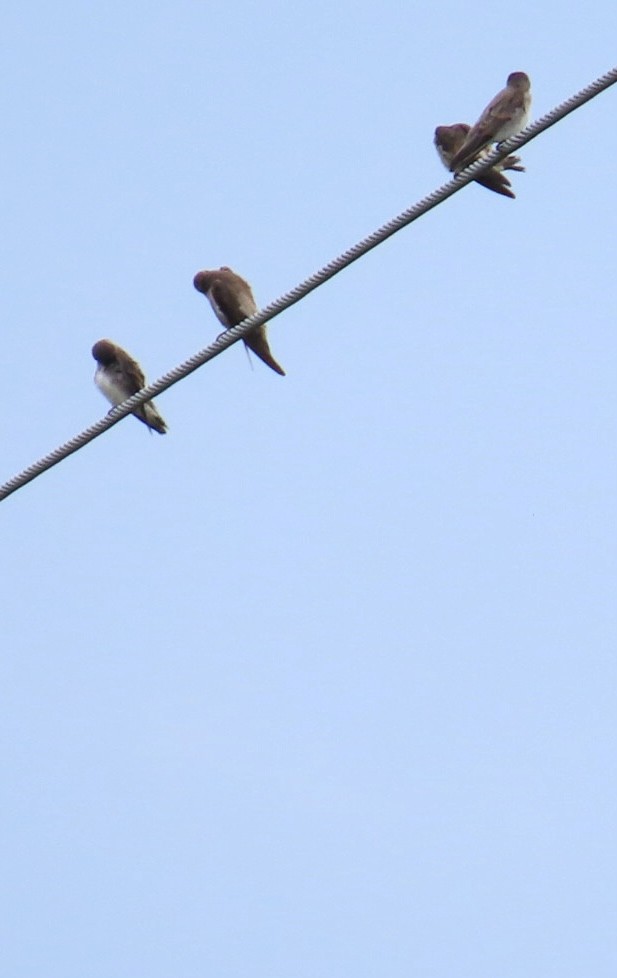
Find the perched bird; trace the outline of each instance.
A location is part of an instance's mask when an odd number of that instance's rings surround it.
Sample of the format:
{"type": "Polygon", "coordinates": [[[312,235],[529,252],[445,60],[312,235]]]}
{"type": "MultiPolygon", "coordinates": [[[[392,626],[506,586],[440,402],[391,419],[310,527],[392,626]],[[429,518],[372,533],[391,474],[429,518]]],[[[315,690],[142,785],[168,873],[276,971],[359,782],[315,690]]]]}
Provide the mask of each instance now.
{"type": "MultiPolygon", "coordinates": [[[[455,154],[460,150],[471,128],[468,124],[460,123],[449,126],[438,126],[435,131],[434,143],[442,163],[448,170],[455,154]]],[[[510,189],[511,183],[502,171],[506,169],[515,171],[524,172],[525,168],[520,164],[520,158],[512,154],[475,178],[476,182],[487,188],[505,196],[515,199],[515,195],[510,189]]],[[[478,153],[470,163],[485,156],[491,151],[485,148],[478,153]]]]}
{"type": "Polygon", "coordinates": [[[514,72],[509,75],[506,88],[499,92],[486,108],[467,136],[463,144],[450,161],[450,170],[459,171],[469,165],[481,149],[493,143],[499,143],[518,133],[527,125],[531,103],[530,78],[522,72],[514,72]]]}
{"type": "MultiPolygon", "coordinates": [[[[226,265],[217,270],[204,270],[197,273],[194,277],[193,283],[195,288],[207,297],[219,321],[228,329],[238,324],[258,311],[250,285],[226,265]]],[[[246,347],[253,351],[261,360],[277,373],[284,376],[285,372],[272,356],[267,339],[266,323],[250,331],[243,339],[246,347]]]]}
{"type": "MultiPolygon", "coordinates": [[[[123,349],[108,339],[101,339],[92,347],[92,355],[98,364],[94,377],[96,385],[103,394],[115,407],[146,386],[146,379],[138,363],[123,349]]],[[[167,425],[158,412],[153,401],[147,401],[133,410],[133,415],[149,427],[162,434],[166,433],[167,425]]]]}

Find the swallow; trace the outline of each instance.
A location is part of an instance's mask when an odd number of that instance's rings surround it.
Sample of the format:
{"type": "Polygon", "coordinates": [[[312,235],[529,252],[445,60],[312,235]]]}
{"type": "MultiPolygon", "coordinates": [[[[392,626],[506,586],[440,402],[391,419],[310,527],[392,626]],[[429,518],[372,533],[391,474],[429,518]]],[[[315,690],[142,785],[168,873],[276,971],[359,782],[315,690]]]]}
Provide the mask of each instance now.
{"type": "Polygon", "coordinates": [[[486,108],[470,131],[461,147],[454,155],[450,163],[450,171],[458,172],[472,163],[478,152],[493,143],[500,143],[521,131],[528,124],[531,102],[530,79],[524,72],[514,72],[509,75],[506,87],[496,95],[486,108]]]}
{"type": "MultiPolygon", "coordinates": [[[[449,169],[454,156],[460,149],[466,139],[471,127],[463,122],[449,126],[438,126],[435,131],[434,143],[440,158],[445,167],[449,169]]],[[[520,163],[520,158],[512,154],[475,178],[476,182],[489,189],[510,198],[515,199],[515,194],[510,190],[511,185],[510,180],[501,172],[505,169],[524,172],[525,168],[520,163]]],[[[470,163],[489,154],[490,150],[486,148],[478,153],[470,163]]]]}
{"type": "MultiPolygon", "coordinates": [[[[114,407],[120,404],[146,386],[146,379],[138,363],[123,349],[108,339],[101,339],[92,347],[92,355],[98,364],[94,377],[95,384],[114,407]]],[[[166,434],[167,425],[158,412],[153,401],[147,401],[133,410],[133,415],[149,427],[161,434],[166,434]]]]}
{"type": "MultiPolygon", "coordinates": [[[[250,285],[226,265],[217,270],[200,270],[194,277],[193,283],[195,288],[207,297],[218,319],[226,329],[233,327],[258,311],[250,285]]],[[[267,337],[267,324],[262,324],[249,332],[243,339],[246,347],[251,350],[265,363],[278,374],[284,376],[285,372],[272,356],[267,337]]]]}

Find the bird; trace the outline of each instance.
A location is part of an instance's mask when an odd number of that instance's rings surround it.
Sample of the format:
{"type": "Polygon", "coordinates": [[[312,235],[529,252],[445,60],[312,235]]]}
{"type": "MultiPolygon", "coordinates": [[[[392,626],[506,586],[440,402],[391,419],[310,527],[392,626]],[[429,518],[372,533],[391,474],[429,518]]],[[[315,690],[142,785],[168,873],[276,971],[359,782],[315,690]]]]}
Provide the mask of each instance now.
{"type": "Polygon", "coordinates": [[[472,162],[479,151],[493,143],[500,143],[521,131],[528,123],[531,103],[530,78],[523,72],[513,72],[508,77],[506,87],[495,96],[472,127],[460,149],[455,153],[450,163],[450,171],[459,172],[472,162]]]}
{"type": "MultiPolygon", "coordinates": [[[[227,266],[223,266],[217,270],[203,270],[196,273],[193,280],[194,288],[207,297],[218,319],[226,329],[233,327],[258,311],[250,284],[227,266]]],[[[267,325],[265,323],[251,330],[243,339],[246,347],[251,350],[274,371],[280,375],[285,376],[285,372],[273,357],[267,340],[267,325]]]]}
{"type": "MultiPolygon", "coordinates": [[[[434,143],[440,158],[445,167],[449,169],[453,157],[458,152],[465,141],[471,127],[465,123],[459,123],[449,126],[438,126],[435,130],[434,143]]],[[[506,169],[515,171],[524,172],[525,168],[520,163],[519,156],[511,155],[502,160],[475,178],[476,182],[489,189],[510,198],[515,199],[515,195],[510,189],[511,183],[502,171],[506,169]]],[[[486,148],[479,152],[471,163],[487,155],[491,151],[486,148]]]]}
{"type": "MultiPolygon", "coordinates": [[[[94,377],[95,384],[113,406],[117,406],[146,386],[146,379],[138,363],[122,348],[107,338],[96,342],[92,348],[92,355],[98,364],[94,377]]],[[[167,430],[166,423],[158,412],[153,401],[147,401],[134,409],[132,413],[136,418],[160,434],[165,434],[167,430]]]]}

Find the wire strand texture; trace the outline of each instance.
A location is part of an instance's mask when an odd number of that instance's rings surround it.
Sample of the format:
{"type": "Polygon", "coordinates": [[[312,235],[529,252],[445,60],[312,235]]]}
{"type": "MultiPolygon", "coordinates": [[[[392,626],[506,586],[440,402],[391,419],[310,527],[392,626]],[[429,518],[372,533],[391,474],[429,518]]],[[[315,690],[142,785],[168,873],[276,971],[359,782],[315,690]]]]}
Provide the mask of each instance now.
{"type": "Polygon", "coordinates": [[[483,172],[514,151],[518,149],[617,82],[617,67],[615,67],[512,137],[502,143],[488,155],[472,164],[445,184],[423,198],[329,262],[312,275],[246,320],[221,334],[215,341],[112,410],[104,417],[32,464],[0,486],[0,502],[4,499],[83,447],[131,413],[138,405],[157,396],[221,353],[255,327],[272,319],[305,297],[361,257],[459,191],[483,172]]]}

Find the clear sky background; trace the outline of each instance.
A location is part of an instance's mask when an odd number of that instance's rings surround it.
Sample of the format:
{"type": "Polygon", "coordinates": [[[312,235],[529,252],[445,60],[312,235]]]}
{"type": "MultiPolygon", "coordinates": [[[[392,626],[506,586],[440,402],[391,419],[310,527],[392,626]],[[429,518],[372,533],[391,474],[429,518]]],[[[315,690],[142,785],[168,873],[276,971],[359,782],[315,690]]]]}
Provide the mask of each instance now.
{"type": "MultiPolygon", "coordinates": [[[[613,978],[617,972],[616,734],[617,730],[617,469],[615,183],[617,89],[611,89],[521,150],[527,173],[513,174],[516,202],[472,184],[271,323],[271,346],[288,375],[281,379],[237,345],[157,399],[171,431],[161,438],[130,418],[1,504],[3,573],[1,661],[3,973],[12,978],[533,978],[613,978]]],[[[431,144],[435,125],[474,120],[514,69],[531,75],[534,119],[615,65],[616,4],[507,3],[217,2],[39,3],[4,9],[0,65],[4,150],[0,161],[2,330],[2,481],[102,416],[108,407],[93,384],[92,343],[107,336],[124,346],[154,379],[212,340],[221,329],[206,301],[191,286],[196,270],[227,264],[251,281],[259,304],[270,301],[448,178],[431,144]]]]}

